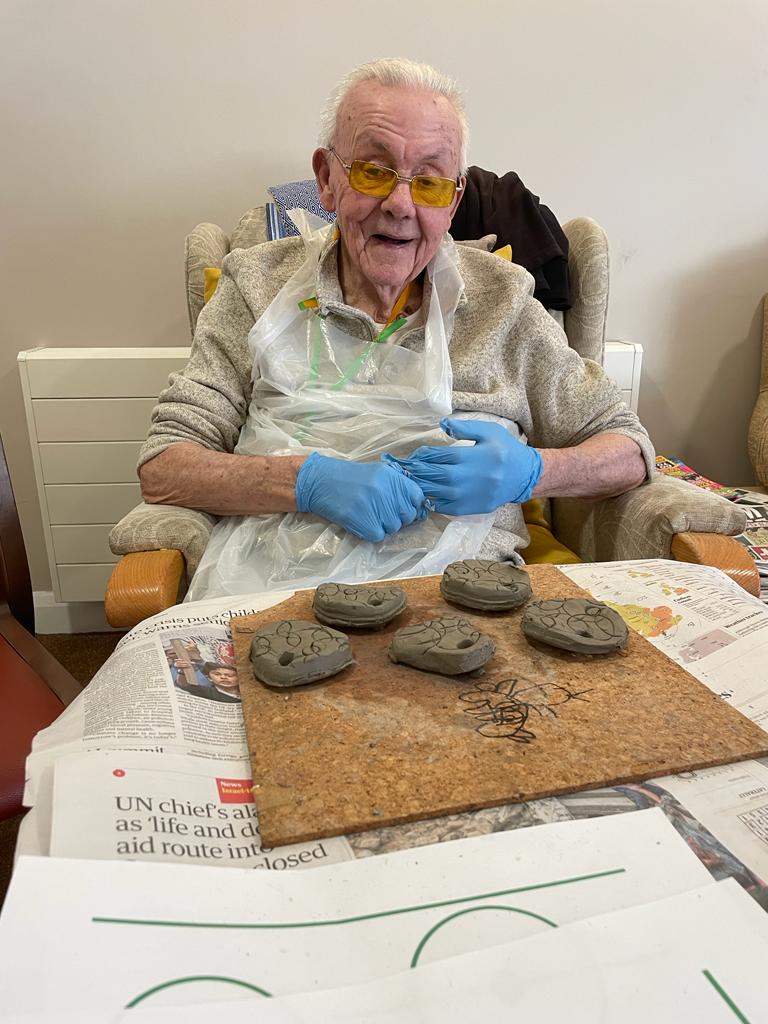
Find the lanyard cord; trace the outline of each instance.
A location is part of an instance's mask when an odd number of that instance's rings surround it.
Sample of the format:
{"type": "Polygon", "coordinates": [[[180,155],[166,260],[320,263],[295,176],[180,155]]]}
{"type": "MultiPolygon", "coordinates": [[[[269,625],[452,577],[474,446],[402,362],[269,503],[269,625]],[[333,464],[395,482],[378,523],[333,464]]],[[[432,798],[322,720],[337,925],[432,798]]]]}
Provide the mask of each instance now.
{"type": "MultiPolygon", "coordinates": [[[[377,336],[343,373],[342,377],[331,386],[333,390],[340,390],[358,371],[367,359],[374,346],[386,340],[406,322],[407,318],[400,315],[408,300],[414,282],[409,281],[396,301],[384,327],[377,336]]],[[[319,319],[315,318],[313,331],[314,337],[313,352],[310,366],[309,385],[316,385],[318,377],[322,338],[322,330],[319,319]]],[[[320,308],[316,297],[312,296],[298,303],[299,309],[308,310],[320,308]]]]}

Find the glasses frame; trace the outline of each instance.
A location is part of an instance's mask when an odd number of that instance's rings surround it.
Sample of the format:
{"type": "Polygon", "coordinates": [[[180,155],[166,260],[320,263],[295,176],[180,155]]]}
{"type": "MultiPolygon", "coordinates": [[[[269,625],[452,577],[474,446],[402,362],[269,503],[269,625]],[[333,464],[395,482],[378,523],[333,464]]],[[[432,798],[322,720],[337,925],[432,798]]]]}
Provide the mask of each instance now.
{"type": "Polygon", "coordinates": [[[457,194],[464,190],[460,175],[455,179],[448,178],[438,175],[415,175],[411,177],[401,175],[393,168],[371,161],[357,160],[348,165],[333,148],[329,147],[327,151],[335,156],[346,172],[351,187],[360,194],[375,198],[383,199],[389,197],[400,182],[408,184],[411,197],[414,204],[429,209],[445,209],[450,206],[457,194]],[[354,163],[370,164],[390,172],[395,176],[392,187],[386,195],[380,196],[373,196],[369,193],[354,188],[351,182],[351,173],[354,163]],[[417,202],[413,195],[413,182],[421,178],[431,178],[450,183],[454,188],[454,193],[449,202],[443,206],[417,202]]]}

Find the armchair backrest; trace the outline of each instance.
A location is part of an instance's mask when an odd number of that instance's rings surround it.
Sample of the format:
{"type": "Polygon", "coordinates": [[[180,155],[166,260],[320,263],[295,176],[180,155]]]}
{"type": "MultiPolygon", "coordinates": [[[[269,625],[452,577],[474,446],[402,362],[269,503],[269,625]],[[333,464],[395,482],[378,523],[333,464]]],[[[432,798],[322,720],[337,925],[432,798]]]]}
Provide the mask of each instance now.
{"type": "Polygon", "coordinates": [[[609,292],[609,264],[607,236],[599,224],[590,218],[581,217],[570,220],[562,226],[569,243],[568,262],[572,305],[564,314],[564,327],[570,346],[584,358],[590,359],[602,365],[604,361],[605,330],[609,292]]]}
{"type": "MultiPolygon", "coordinates": [[[[593,219],[580,217],[569,221],[562,226],[569,242],[569,270],[572,305],[564,314],[564,324],[569,343],[581,356],[603,364],[605,332],[609,287],[608,243],[604,230],[593,219]]],[[[204,302],[204,270],[221,266],[224,258],[232,249],[249,247],[268,240],[265,206],[260,206],[247,211],[229,237],[215,224],[201,223],[187,236],[185,246],[185,264],[189,320],[192,334],[204,302]]]]}
{"type": "Polygon", "coordinates": [[[758,398],[750,421],[748,437],[748,450],[750,459],[757,478],[763,487],[768,487],[768,294],[763,299],[763,322],[761,368],[758,398]]]}

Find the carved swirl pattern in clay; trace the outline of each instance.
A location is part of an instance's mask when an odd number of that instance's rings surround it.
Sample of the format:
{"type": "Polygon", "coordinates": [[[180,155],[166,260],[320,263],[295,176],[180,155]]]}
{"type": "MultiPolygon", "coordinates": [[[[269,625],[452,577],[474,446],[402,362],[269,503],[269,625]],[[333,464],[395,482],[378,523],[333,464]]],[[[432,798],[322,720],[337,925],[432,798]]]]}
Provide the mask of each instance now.
{"type": "Polygon", "coordinates": [[[268,624],[256,633],[251,642],[250,659],[255,677],[271,687],[288,688],[311,683],[335,674],[353,662],[353,658],[348,639],[345,634],[329,627],[305,620],[281,620],[268,624]]]}
{"type": "Polygon", "coordinates": [[[479,631],[468,621],[459,617],[443,617],[438,619],[407,625],[394,634],[388,653],[391,660],[396,663],[403,663],[422,670],[448,675],[456,675],[476,670],[486,663],[495,653],[495,645],[492,639],[479,631]]]}
{"type": "Polygon", "coordinates": [[[332,583],[327,583],[317,587],[313,601],[313,612],[320,622],[334,626],[379,629],[386,625],[405,609],[407,602],[406,592],[400,587],[360,586],[332,583]]]}
{"type": "Polygon", "coordinates": [[[513,609],[521,606],[531,597],[532,591],[528,574],[510,563],[500,562],[483,559],[467,559],[449,564],[445,570],[439,586],[445,600],[471,608],[488,611],[513,609]]]}
{"type": "Polygon", "coordinates": [[[626,645],[628,638],[628,629],[622,618],[612,609],[600,602],[579,598],[562,598],[531,602],[524,612],[521,623],[522,632],[527,639],[542,642],[574,653],[591,654],[604,654],[616,651],[626,645]]]}

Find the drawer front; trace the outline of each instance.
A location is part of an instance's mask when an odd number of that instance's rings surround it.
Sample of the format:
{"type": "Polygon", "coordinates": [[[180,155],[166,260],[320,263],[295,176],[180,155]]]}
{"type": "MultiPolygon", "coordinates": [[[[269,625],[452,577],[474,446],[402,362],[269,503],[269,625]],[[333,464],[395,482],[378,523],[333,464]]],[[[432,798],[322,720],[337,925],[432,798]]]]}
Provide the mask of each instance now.
{"type": "Polygon", "coordinates": [[[138,482],[134,484],[121,483],[105,484],[74,484],[46,485],[45,489],[50,525],[87,524],[115,524],[129,511],[142,501],[138,482]]]}
{"type": "Polygon", "coordinates": [[[604,367],[606,375],[615,381],[621,390],[631,389],[633,380],[635,357],[634,347],[626,343],[618,342],[607,342],[605,346],[604,367]]]}
{"type": "Polygon", "coordinates": [[[167,385],[170,373],[184,368],[188,359],[189,349],[181,349],[178,355],[145,358],[90,355],[86,358],[69,358],[27,359],[27,369],[31,398],[88,398],[157,396],[167,385]]]}
{"type": "Polygon", "coordinates": [[[113,555],[109,547],[108,537],[113,524],[90,524],[86,525],[59,525],[51,527],[55,559],[57,563],[84,563],[89,564],[98,563],[117,562],[120,556],[113,555]]]}
{"type": "Polygon", "coordinates": [[[126,441],[122,442],[46,442],[39,445],[43,479],[46,484],[71,483],[131,483],[137,480],[136,466],[142,441],[126,441]]]}
{"type": "Polygon", "coordinates": [[[79,564],[67,565],[58,565],[58,571],[60,590],[60,600],[64,602],[103,602],[106,590],[107,583],[114,568],[114,563],[86,565],[79,564]]]}
{"type": "Polygon", "coordinates": [[[149,429],[151,412],[156,403],[156,398],[120,398],[116,399],[38,399],[32,401],[38,442],[46,442],[144,440],[149,429]]]}

